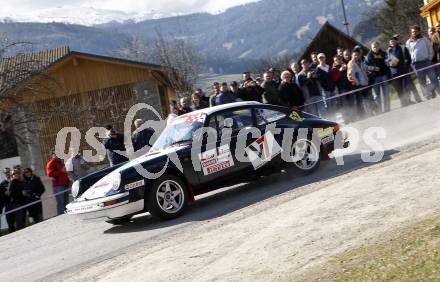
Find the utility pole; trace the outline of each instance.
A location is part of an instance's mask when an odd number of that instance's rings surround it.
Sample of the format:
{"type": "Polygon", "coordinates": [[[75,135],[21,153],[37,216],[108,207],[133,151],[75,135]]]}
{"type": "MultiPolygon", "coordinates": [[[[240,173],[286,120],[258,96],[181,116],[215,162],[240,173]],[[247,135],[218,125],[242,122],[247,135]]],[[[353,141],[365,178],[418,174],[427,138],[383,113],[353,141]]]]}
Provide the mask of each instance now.
{"type": "Polygon", "coordinates": [[[343,23],[346,29],[346,33],[349,37],[350,36],[349,23],[347,19],[346,10],[344,0],[341,0],[342,8],[343,9],[344,23],[343,23]]]}

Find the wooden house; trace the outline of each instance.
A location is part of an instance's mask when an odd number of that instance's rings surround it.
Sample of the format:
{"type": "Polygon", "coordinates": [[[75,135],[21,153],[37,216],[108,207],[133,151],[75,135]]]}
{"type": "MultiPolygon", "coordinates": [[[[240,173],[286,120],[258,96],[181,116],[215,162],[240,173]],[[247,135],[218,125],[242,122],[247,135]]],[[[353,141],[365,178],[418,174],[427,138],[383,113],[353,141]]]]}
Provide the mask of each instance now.
{"type": "Polygon", "coordinates": [[[340,30],[335,27],[328,22],[325,22],[320,29],[305,50],[300,58],[300,60],[305,58],[309,59],[312,52],[325,53],[327,58],[327,63],[331,65],[333,60],[333,57],[336,53],[336,49],[340,47],[351,50],[357,45],[361,46],[363,49],[365,54],[370,50],[364,46],[364,45],[340,30]]]}
{"type": "Polygon", "coordinates": [[[425,5],[421,8],[421,15],[427,19],[428,25],[430,27],[434,27],[439,20],[440,22],[440,0],[424,0],[425,5]]]}
{"type": "MultiPolygon", "coordinates": [[[[26,126],[40,129],[31,145],[19,146],[19,153],[23,166],[34,167],[40,175],[44,174],[44,165],[48,160],[50,150],[54,148],[58,131],[65,127],[77,127],[82,133],[82,149],[89,147],[84,141],[85,132],[91,127],[102,126],[112,124],[118,131],[122,132],[126,114],[132,105],[141,102],[151,105],[165,118],[168,113],[168,106],[171,101],[176,99],[175,92],[170,86],[163,67],[157,65],[104,56],[72,51],[67,47],[24,54],[0,60],[0,70],[12,69],[26,61],[29,69],[44,70],[45,78],[40,74],[32,78],[32,71],[27,73],[28,77],[19,77],[23,81],[36,80],[40,87],[38,91],[33,91],[27,87],[21,87],[19,82],[14,90],[20,99],[20,105],[24,105],[27,114],[34,117],[35,122],[26,126]]],[[[154,118],[153,114],[143,111],[138,117],[146,119],[154,118]]],[[[8,78],[3,77],[3,84],[8,78]]],[[[23,117],[14,117],[20,119],[23,117]]]]}

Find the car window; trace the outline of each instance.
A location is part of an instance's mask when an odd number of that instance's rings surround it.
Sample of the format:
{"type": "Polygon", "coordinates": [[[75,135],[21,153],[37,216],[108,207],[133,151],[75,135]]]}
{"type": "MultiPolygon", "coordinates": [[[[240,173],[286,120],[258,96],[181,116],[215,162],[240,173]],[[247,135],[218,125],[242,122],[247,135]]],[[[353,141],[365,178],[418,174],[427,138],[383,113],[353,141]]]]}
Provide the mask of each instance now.
{"type": "Polygon", "coordinates": [[[233,125],[230,127],[234,130],[240,130],[241,128],[254,126],[253,125],[253,121],[252,112],[250,109],[241,109],[239,110],[229,111],[221,113],[222,114],[217,114],[217,120],[220,132],[222,130],[225,125],[233,125]]]}
{"type": "Polygon", "coordinates": [[[277,121],[281,119],[286,117],[286,114],[282,112],[274,110],[262,108],[255,108],[257,124],[261,125],[277,121]]]}

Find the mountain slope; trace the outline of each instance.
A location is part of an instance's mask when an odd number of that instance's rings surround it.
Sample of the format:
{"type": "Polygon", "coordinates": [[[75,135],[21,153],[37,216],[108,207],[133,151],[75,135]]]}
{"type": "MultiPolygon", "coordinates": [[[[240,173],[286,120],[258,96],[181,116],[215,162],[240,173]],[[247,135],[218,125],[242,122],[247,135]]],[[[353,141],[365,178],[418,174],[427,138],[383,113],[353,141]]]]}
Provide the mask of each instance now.
{"type": "MultiPolygon", "coordinates": [[[[143,36],[147,45],[152,44],[159,30],[163,36],[189,37],[200,52],[206,54],[208,59],[217,69],[221,67],[225,69],[229,66],[265,57],[298,53],[309,43],[321,25],[327,20],[342,30],[343,26],[343,15],[340,1],[334,0],[263,0],[257,2],[231,8],[218,15],[203,13],[136,22],[118,23],[109,23],[90,27],[57,23],[38,24],[28,23],[0,23],[0,35],[5,34],[13,40],[24,40],[43,43],[37,47],[41,49],[62,45],[69,45],[74,50],[108,55],[130,42],[130,36],[137,34],[143,36]]],[[[346,0],[347,14],[352,28],[361,20],[363,14],[374,5],[378,5],[384,0],[346,0]]]]}

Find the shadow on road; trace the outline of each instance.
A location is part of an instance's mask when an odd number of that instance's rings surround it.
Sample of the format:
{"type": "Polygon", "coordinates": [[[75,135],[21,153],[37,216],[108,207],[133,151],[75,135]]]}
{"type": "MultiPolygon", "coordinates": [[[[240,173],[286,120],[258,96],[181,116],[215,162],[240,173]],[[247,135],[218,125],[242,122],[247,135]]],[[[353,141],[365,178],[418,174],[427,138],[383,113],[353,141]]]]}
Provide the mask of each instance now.
{"type": "MultiPolygon", "coordinates": [[[[201,198],[196,200],[186,211],[182,216],[176,219],[167,221],[162,221],[154,218],[147,214],[143,216],[136,217],[126,224],[112,227],[104,232],[106,234],[113,234],[137,232],[158,229],[183,223],[208,220],[220,217],[227,214],[250,206],[254,204],[276,196],[299,188],[316,182],[331,179],[352,172],[356,170],[374,165],[378,163],[366,163],[362,161],[360,154],[344,155],[344,165],[338,166],[334,159],[325,162],[321,162],[321,167],[312,175],[305,176],[291,171],[273,174],[250,183],[245,183],[212,192],[201,198]]],[[[391,159],[391,156],[400,152],[396,150],[389,150],[384,152],[384,157],[379,163],[383,163],[391,159]]]]}

